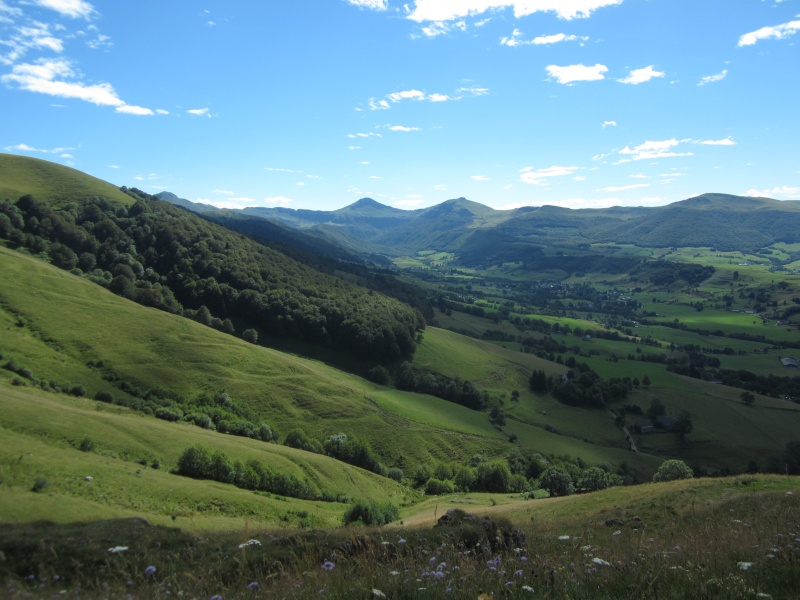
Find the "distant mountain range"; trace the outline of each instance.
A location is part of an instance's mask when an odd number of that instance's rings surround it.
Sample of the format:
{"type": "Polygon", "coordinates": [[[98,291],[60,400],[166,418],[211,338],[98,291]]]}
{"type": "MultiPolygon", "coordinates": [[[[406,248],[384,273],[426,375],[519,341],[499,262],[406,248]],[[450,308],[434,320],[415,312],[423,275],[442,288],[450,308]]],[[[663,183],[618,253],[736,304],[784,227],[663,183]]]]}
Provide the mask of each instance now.
{"type": "Polygon", "coordinates": [[[584,248],[596,243],[615,243],[654,247],[714,247],[720,250],[755,250],[779,242],[800,243],[800,202],[719,194],[706,194],[661,207],[618,207],[603,209],[570,209],[552,206],[524,207],[512,210],[497,210],[463,198],[450,200],[429,208],[414,210],[400,210],[366,198],[334,211],[299,210],[284,208],[247,208],[240,210],[224,210],[183,200],[164,191],[159,198],[205,214],[216,220],[234,218],[251,229],[260,227],[253,217],[312,234],[358,253],[405,255],[431,249],[457,253],[464,264],[513,259],[521,252],[527,255],[536,249],[559,247],[584,248]]]}

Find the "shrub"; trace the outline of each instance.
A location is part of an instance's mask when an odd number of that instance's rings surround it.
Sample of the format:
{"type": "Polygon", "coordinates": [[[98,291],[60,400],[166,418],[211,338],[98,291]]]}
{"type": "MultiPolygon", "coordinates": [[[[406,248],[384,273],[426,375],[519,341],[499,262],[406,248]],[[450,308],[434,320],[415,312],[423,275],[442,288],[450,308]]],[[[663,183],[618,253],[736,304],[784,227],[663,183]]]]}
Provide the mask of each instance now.
{"type": "Polygon", "coordinates": [[[454,486],[452,482],[432,478],[429,479],[425,488],[425,494],[430,496],[439,495],[452,494],[454,491],[454,486]]]}
{"type": "Polygon", "coordinates": [[[68,393],[74,396],[78,397],[82,397],[86,395],[86,387],[82,384],[73,384],[75,385],[70,385],[68,389],[68,393]]]}
{"type": "Polygon", "coordinates": [[[250,328],[245,330],[244,330],[242,334],[242,338],[246,341],[255,345],[258,341],[258,332],[254,329],[250,328]]]}
{"type": "Polygon", "coordinates": [[[88,437],[84,437],[79,444],[79,450],[85,452],[90,452],[94,451],[95,447],[95,443],[92,439],[88,437]]]}
{"type": "Polygon", "coordinates": [[[366,525],[384,525],[393,522],[399,518],[399,512],[396,506],[390,503],[382,503],[359,501],[353,505],[345,512],[344,519],[345,524],[360,522],[366,525]]]}
{"type": "Polygon", "coordinates": [[[95,399],[102,402],[111,403],[113,402],[113,396],[111,393],[104,391],[100,391],[95,394],[95,399]]]}
{"type": "Polygon", "coordinates": [[[308,437],[303,429],[297,428],[289,432],[284,440],[283,444],[287,446],[315,453],[322,454],[323,450],[322,446],[319,442],[308,437]]]}
{"type": "Polygon", "coordinates": [[[691,468],[683,461],[675,459],[664,461],[658,469],[653,478],[653,482],[662,482],[683,479],[693,478],[694,474],[691,468]]]}
{"type": "Polygon", "coordinates": [[[388,477],[398,482],[402,481],[404,474],[403,470],[399,468],[391,468],[388,472],[388,477]]]}
{"type": "Polygon", "coordinates": [[[369,380],[377,384],[385,386],[389,385],[391,383],[391,379],[389,371],[384,367],[379,365],[373,368],[368,372],[367,377],[369,380]]]}
{"type": "Polygon", "coordinates": [[[31,491],[38,493],[43,492],[49,485],[48,479],[41,477],[36,478],[32,487],[31,491]]]}

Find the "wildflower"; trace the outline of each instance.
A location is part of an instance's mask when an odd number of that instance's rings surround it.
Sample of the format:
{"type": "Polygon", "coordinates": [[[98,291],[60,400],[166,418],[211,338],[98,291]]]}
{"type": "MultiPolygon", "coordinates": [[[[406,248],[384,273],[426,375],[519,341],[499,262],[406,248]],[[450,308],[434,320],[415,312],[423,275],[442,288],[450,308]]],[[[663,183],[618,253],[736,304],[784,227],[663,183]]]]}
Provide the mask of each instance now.
{"type": "Polygon", "coordinates": [[[259,586],[259,583],[256,581],[254,581],[249,584],[248,583],[247,589],[252,591],[256,590],[259,586]]]}
{"type": "Polygon", "coordinates": [[[407,541],[405,539],[401,538],[398,542],[398,544],[405,544],[407,541]]]}
{"type": "Polygon", "coordinates": [[[381,591],[373,587],[372,591],[372,595],[377,598],[386,598],[386,595],[381,591]]]}
{"type": "Polygon", "coordinates": [[[444,562],[441,562],[437,567],[436,571],[441,571],[445,569],[447,566],[448,565],[444,562]]]}
{"type": "Polygon", "coordinates": [[[754,565],[754,563],[750,562],[744,562],[742,561],[738,563],[738,567],[740,570],[747,571],[751,569],[754,565]]]}
{"type": "Polygon", "coordinates": [[[612,535],[614,536],[618,536],[622,534],[621,530],[615,530],[612,535]]]}
{"type": "Polygon", "coordinates": [[[447,588],[444,593],[448,595],[452,593],[452,588],[447,588]]]}
{"type": "Polygon", "coordinates": [[[568,535],[562,535],[558,537],[558,540],[564,541],[570,539],[570,536],[568,535]]]}
{"type": "Polygon", "coordinates": [[[444,573],[440,571],[435,571],[437,572],[433,572],[432,575],[434,578],[439,579],[443,578],[445,575],[444,573]]]}
{"type": "Polygon", "coordinates": [[[520,569],[520,570],[515,571],[515,575],[518,576],[522,576],[523,574],[523,570],[520,569]]]}
{"type": "Polygon", "coordinates": [[[154,566],[148,566],[144,571],[146,575],[153,575],[156,571],[156,567],[154,566]]]}
{"type": "Polygon", "coordinates": [[[598,557],[596,557],[592,559],[593,563],[598,565],[605,566],[610,566],[610,563],[598,557]]]}
{"type": "Polygon", "coordinates": [[[399,571],[394,570],[396,571],[391,571],[389,574],[392,576],[399,576],[399,571]]]}
{"type": "Polygon", "coordinates": [[[529,559],[525,556],[522,556],[520,560],[523,562],[527,562],[528,560],[529,559]]]}
{"type": "Polygon", "coordinates": [[[437,559],[435,556],[430,558],[429,563],[432,566],[436,563],[437,559]]]}
{"type": "Polygon", "coordinates": [[[505,586],[509,587],[514,585],[514,582],[512,581],[507,581],[505,584],[505,586]]]}
{"type": "Polygon", "coordinates": [[[534,589],[531,587],[527,585],[521,587],[521,589],[527,592],[534,592],[534,589]]]}
{"type": "Polygon", "coordinates": [[[325,561],[322,565],[321,569],[328,571],[330,571],[334,569],[335,565],[336,564],[330,561],[325,561]]]}
{"type": "Polygon", "coordinates": [[[114,554],[123,552],[129,549],[125,546],[116,546],[108,549],[109,552],[114,554]]]}
{"type": "Polygon", "coordinates": [[[239,544],[238,549],[242,549],[248,546],[262,546],[261,542],[255,539],[251,539],[246,542],[241,544],[239,544]]]}
{"type": "Polygon", "coordinates": [[[223,600],[223,597],[220,595],[215,595],[211,596],[210,600],[223,600]]]}

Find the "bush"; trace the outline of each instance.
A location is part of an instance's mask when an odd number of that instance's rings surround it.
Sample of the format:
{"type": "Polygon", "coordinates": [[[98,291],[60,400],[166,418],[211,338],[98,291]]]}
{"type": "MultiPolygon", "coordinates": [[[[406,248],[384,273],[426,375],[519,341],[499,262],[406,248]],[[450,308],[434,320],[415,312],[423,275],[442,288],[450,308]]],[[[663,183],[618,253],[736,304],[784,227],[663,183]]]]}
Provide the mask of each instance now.
{"type": "Polygon", "coordinates": [[[433,478],[429,479],[425,488],[425,494],[430,496],[452,494],[454,491],[454,486],[452,482],[433,478]]]}
{"type": "Polygon", "coordinates": [[[79,450],[85,452],[90,452],[94,451],[95,447],[95,443],[90,437],[84,437],[79,444],[79,450]]]}
{"type": "Polygon", "coordinates": [[[360,501],[351,506],[345,513],[344,518],[344,524],[360,522],[366,525],[384,525],[393,522],[399,518],[399,512],[396,506],[390,503],[380,503],[360,501]]]}
{"type": "Polygon", "coordinates": [[[653,478],[653,482],[661,482],[693,478],[694,474],[692,469],[684,462],[676,459],[668,460],[661,464],[653,478]]]}
{"type": "Polygon", "coordinates": [[[111,393],[104,391],[100,391],[95,394],[95,399],[99,401],[109,403],[113,403],[113,396],[111,393]]]}
{"type": "Polygon", "coordinates": [[[254,329],[250,328],[245,330],[244,330],[242,334],[242,338],[246,341],[255,345],[258,341],[258,332],[254,329]]]}
{"type": "Polygon", "coordinates": [[[297,428],[289,432],[284,440],[283,444],[287,446],[319,454],[323,453],[322,445],[316,440],[309,438],[306,434],[303,429],[297,428]]]}
{"type": "Polygon", "coordinates": [[[402,481],[404,474],[403,470],[398,468],[391,468],[388,472],[388,477],[398,482],[402,481]]]}
{"type": "Polygon", "coordinates": [[[35,481],[31,489],[31,491],[38,493],[43,492],[49,485],[48,479],[41,477],[35,479],[35,481]]]}
{"type": "Polygon", "coordinates": [[[82,397],[86,395],[86,387],[82,384],[73,384],[75,385],[70,385],[68,389],[68,393],[74,396],[78,397],[82,397]]]}
{"type": "Polygon", "coordinates": [[[379,365],[373,368],[368,372],[367,377],[370,381],[383,386],[387,386],[391,383],[391,379],[389,371],[384,367],[379,365]]]}

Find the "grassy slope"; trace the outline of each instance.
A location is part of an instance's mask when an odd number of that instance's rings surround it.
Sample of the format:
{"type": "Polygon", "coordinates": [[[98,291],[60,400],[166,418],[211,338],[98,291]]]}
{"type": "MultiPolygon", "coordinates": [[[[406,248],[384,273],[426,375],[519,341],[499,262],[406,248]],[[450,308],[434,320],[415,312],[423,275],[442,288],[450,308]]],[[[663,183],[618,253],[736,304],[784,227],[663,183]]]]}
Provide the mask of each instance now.
{"type": "MultiPolygon", "coordinates": [[[[320,363],[249,344],[196,323],[126,301],[89,282],[12,251],[0,248],[0,277],[15,284],[0,291],[0,304],[5,308],[3,349],[40,378],[82,383],[90,397],[101,390],[122,394],[100,378],[102,373],[85,365],[90,361],[103,360],[119,377],[143,388],[159,386],[179,392],[188,398],[225,389],[233,401],[246,406],[284,434],[298,425],[318,439],[341,432],[367,439],[379,453],[396,461],[404,469],[421,463],[466,458],[476,453],[501,454],[504,446],[486,421],[482,435],[452,436],[453,427],[437,428],[424,416],[415,421],[396,415],[369,398],[386,390],[320,363]],[[13,325],[19,314],[27,322],[24,328],[13,325]]],[[[442,399],[426,398],[426,403],[436,407],[446,404],[442,399]]],[[[11,373],[4,371],[0,375],[8,379],[11,373]]]]}
{"type": "Polygon", "coordinates": [[[0,199],[8,199],[14,201],[26,194],[31,194],[38,198],[53,200],[57,204],[82,201],[88,198],[101,197],[120,204],[132,205],[135,200],[111,184],[71,168],[47,161],[21,156],[0,153],[0,199]]]}
{"type": "Polygon", "coordinates": [[[0,513],[5,521],[52,519],[63,522],[100,517],[142,516],[155,523],[167,523],[176,514],[186,527],[237,529],[245,519],[263,524],[279,524],[289,514],[288,524],[297,524],[291,512],[308,511],[313,526],[331,526],[340,523],[345,506],[341,504],[284,499],[207,481],[197,481],[170,474],[167,469],[175,466],[182,449],[197,444],[223,452],[232,459],[246,461],[254,458],[280,471],[311,480],[319,489],[328,489],[357,498],[367,497],[402,505],[414,500],[413,493],[392,481],[329,458],[282,446],[208,431],[190,425],[170,423],[149,418],[126,409],[81,398],[50,394],[31,388],[1,386],[3,416],[0,449],[0,513]],[[39,476],[50,482],[45,494],[34,494],[29,491],[39,476]],[[96,443],[93,452],[81,452],[77,448],[86,435],[96,443]],[[140,459],[150,465],[155,458],[163,465],[160,471],[140,464],[140,459]]]}

